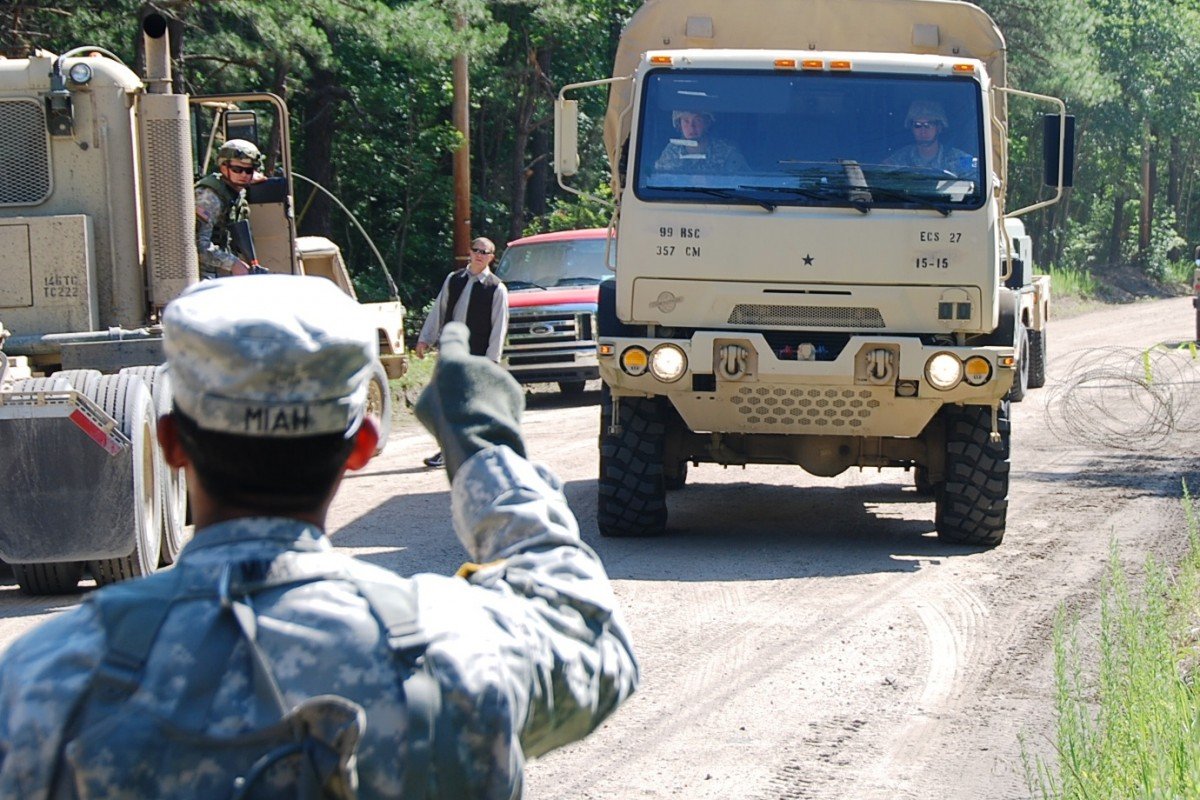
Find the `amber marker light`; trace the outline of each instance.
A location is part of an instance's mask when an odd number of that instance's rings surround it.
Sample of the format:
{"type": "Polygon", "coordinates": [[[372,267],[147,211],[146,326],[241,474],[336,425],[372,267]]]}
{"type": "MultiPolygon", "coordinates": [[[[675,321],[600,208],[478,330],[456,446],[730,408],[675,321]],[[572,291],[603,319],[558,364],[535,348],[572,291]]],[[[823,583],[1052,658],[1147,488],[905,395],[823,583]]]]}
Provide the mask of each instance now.
{"type": "Polygon", "coordinates": [[[673,63],[673,57],[660,55],[658,56],[653,56],[649,59],[651,64],[670,65],[673,63]]]}
{"type": "Polygon", "coordinates": [[[958,63],[953,65],[953,71],[960,73],[975,73],[975,65],[970,63],[958,63]]]}
{"type": "Polygon", "coordinates": [[[998,359],[998,363],[1003,367],[1013,367],[1015,364],[1015,356],[1002,356],[998,359]]]}
{"type": "Polygon", "coordinates": [[[611,343],[600,343],[598,346],[598,356],[605,357],[610,357],[614,355],[615,349],[614,345],[611,343]]]}
{"type": "Polygon", "coordinates": [[[797,61],[794,59],[776,59],[774,62],[774,66],[778,69],[795,69],[797,66],[797,61]]]}
{"type": "Polygon", "coordinates": [[[823,70],[825,65],[823,60],[817,59],[806,59],[801,62],[802,68],[808,70],[823,70]]]}
{"type": "Polygon", "coordinates": [[[844,71],[852,69],[852,63],[848,60],[835,60],[830,62],[830,70],[842,70],[844,71]]]}

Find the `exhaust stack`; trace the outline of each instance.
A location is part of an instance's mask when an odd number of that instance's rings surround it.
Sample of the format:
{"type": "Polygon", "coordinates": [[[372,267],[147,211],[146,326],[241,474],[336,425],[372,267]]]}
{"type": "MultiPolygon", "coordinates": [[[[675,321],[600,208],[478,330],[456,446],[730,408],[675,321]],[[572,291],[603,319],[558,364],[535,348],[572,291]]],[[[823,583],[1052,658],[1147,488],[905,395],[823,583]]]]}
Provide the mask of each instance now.
{"type": "Polygon", "coordinates": [[[142,25],[145,50],[147,93],[139,98],[140,145],[148,300],[152,307],[161,308],[200,278],[194,230],[195,215],[188,96],[172,93],[167,21],[161,14],[151,13],[144,18],[142,25]]]}

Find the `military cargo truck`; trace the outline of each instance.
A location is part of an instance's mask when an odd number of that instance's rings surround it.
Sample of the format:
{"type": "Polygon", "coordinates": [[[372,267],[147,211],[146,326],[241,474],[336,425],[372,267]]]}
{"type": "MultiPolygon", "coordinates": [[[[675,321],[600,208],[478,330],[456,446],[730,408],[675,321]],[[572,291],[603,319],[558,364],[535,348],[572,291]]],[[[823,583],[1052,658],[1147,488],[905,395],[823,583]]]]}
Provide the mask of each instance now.
{"type": "MultiPolygon", "coordinates": [[[[211,167],[209,156],[226,137],[252,138],[267,155],[267,179],[250,191],[251,221],[259,262],[272,272],[325,275],[353,296],[354,290],[338,247],[322,237],[296,237],[286,106],[275,96],[263,93],[200,98],[173,93],[166,21],[152,12],[142,22],[147,74],[140,77],[102,47],[84,46],[59,55],[41,51],[24,58],[0,58],[0,265],[0,317],[10,332],[4,343],[7,378],[0,395],[0,559],[10,564],[22,589],[33,594],[71,591],[87,570],[102,584],[150,572],[172,562],[189,534],[184,477],[167,468],[156,444],[155,419],[171,405],[169,374],[162,369],[160,314],[166,304],[199,278],[195,235],[193,180],[211,167]]],[[[372,384],[372,405],[385,424],[391,419],[387,375],[403,371],[402,304],[397,300],[362,306],[378,327],[382,358],[372,384]]]]}
{"type": "Polygon", "coordinates": [[[609,536],[657,534],[667,526],[666,490],[683,487],[690,464],[795,464],[818,476],[834,476],[851,467],[897,467],[912,470],[918,491],[934,496],[938,537],[956,543],[995,547],[1005,535],[1009,479],[1010,399],[1038,381],[1043,325],[1049,313],[1049,281],[1033,279],[1027,237],[1015,217],[1058,200],[1072,173],[1071,122],[1061,101],[1008,87],[1005,39],[985,11],[955,0],[648,0],[624,27],[610,78],[562,88],[556,110],[556,170],[565,188],[579,166],[577,93],[603,84],[610,91],[604,131],[617,207],[616,276],[600,290],[598,353],[603,381],[598,512],[599,530],[609,536]],[[1045,169],[1056,192],[1044,203],[1016,210],[1007,207],[1009,106],[1016,103],[1047,114],[1045,169]]]}

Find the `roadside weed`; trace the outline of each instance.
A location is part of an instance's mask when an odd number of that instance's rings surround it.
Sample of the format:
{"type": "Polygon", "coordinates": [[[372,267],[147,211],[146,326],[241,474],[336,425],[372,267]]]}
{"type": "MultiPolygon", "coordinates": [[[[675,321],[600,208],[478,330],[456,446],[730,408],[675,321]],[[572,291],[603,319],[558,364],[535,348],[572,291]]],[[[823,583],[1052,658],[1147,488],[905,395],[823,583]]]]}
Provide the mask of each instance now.
{"type": "Polygon", "coordinates": [[[1074,296],[1082,298],[1090,298],[1095,296],[1098,288],[1096,281],[1089,270],[1066,267],[1057,267],[1052,265],[1045,273],[1052,276],[1053,291],[1055,295],[1068,296],[1074,296]]]}
{"type": "Polygon", "coordinates": [[[1200,567],[1200,535],[1193,503],[1185,482],[1183,500],[1190,549],[1175,576],[1148,558],[1141,593],[1132,592],[1114,544],[1108,572],[1101,589],[1101,612],[1097,666],[1085,668],[1085,648],[1078,637],[1078,621],[1060,613],[1054,635],[1057,727],[1056,739],[1057,765],[1048,765],[1039,757],[1030,772],[1031,787],[1043,797],[1063,800],[1200,797],[1200,704],[1196,684],[1200,659],[1200,567]]]}

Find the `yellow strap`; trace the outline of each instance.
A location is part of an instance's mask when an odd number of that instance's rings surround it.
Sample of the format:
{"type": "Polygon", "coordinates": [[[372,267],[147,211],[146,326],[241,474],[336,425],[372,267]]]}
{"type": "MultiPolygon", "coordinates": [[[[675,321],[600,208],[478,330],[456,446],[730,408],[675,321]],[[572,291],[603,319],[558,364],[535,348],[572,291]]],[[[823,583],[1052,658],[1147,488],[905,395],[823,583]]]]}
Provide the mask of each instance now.
{"type": "Polygon", "coordinates": [[[482,570],[499,565],[504,563],[505,559],[501,559],[483,564],[468,562],[463,563],[458,569],[454,575],[457,577],[468,579],[476,573],[482,570]]]}

